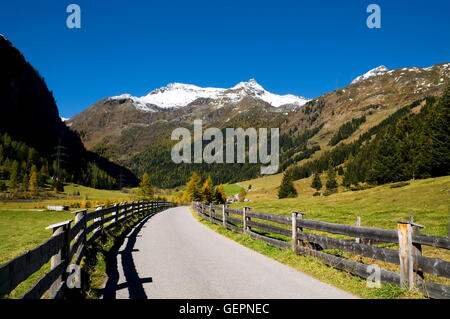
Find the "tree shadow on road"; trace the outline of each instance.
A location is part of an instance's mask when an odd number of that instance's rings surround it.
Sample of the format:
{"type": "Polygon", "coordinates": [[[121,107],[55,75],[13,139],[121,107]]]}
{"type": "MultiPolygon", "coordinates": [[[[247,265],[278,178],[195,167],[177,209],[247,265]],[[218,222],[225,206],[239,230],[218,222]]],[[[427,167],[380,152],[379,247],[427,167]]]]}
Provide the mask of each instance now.
{"type": "Polygon", "coordinates": [[[116,299],[116,294],[118,290],[124,289],[128,289],[130,299],[149,299],[144,290],[143,283],[152,282],[152,278],[140,278],[137,272],[132,253],[137,251],[134,247],[139,233],[149,219],[155,215],[151,215],[146,217],[136,225],[126,238],[128,238],[125,248],[121,251],[119,251],[125,239],[117,241],[114,246],[111,252],[113,252],[106,261],[106,271],[108,279],[103,290],[103,299],[116,299]],[[122,267],[126,282],[119,284],[118,283],[120,277],[118,269],[117,255],[121,254],[122,267]]]}

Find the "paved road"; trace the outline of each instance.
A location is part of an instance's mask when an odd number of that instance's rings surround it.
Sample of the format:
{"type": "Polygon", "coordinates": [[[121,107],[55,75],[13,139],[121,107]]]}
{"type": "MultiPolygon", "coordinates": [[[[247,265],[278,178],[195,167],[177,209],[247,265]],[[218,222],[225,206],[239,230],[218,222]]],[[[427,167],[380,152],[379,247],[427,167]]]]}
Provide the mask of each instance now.
{"type": "Polygon", "coordinates": [[[186,207],[179,207],[169,209],[145,220],[134,228],[126,238],[115,260],[109,266],[109,278],[106,284],[104,298],[132,299],[147,298],[200,298],[235,298],[240,299],[289,298],[355,298],[352,295],[332,286],[326,284],[240,245],[233,241],[218,234],[197,221],[186,207]]]}

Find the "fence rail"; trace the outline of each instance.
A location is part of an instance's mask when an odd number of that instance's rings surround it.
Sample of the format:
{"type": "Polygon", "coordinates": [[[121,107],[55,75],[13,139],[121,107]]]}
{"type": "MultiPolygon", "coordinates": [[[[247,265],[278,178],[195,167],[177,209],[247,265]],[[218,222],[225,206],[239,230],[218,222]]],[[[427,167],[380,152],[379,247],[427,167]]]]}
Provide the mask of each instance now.
{"type": "Polygon", "coordinates": [[[380,268],[380,281],[384,283],[397,284],[411,289],[416,288],[430,298],[450,299],[450,286],[435,283],[426,281],[424,273],[446,278],[450,278],[450,262],[437,258],[426,257],[422,255],[422,245],[430,246],[442,249],[450,249],[450,239],[445,237],[429,236],[420,234],[421,225],[415,224],[412,218],[408,221],[398,221],[397,230],[390,230],[368,227],[361,227],[359,217],[356,226],[317,221],[304,218],[305,213],[293,212],[291,216],[285,216],[252,211],[249,206],[242,209],[231,209],[225,206],[216,206],[197,202],[193,202],[192,206],[198,214],[212,222],[239,233],[245,233],[253,238],[265,241],[270,245],[283,249],[291,249],[300,255],[314,256],[330,266],[366,278],[372,275],[373,271],[369,265],[325,252],[322,250],[334,249],[400,266],[400,274],[380,268]],[[393,243],[399,246],[399,250],[375,246],[384,243],[393,243]],[[311,230],[316,232],[333,234],[351,238],[336,238],[304,231],[311,230]]]}
{"type": "Polygon", "coordinates": [[[47,229],[52,229],[54,235],[42,244],[32,249],[0,266],[0,297],[9,294],[20,284],[40,269],[50,261],[51,269],[42,276],[21,298],[26,299],[37,299],[42,297],[45,293],[49,291],[49,298],[63,298],[66,287],[67,267],[71,264],[79,265],[87,247],[106,230],[112,228],[134,216],[154,213],[165,208],[175,206],[172,202],[153,201],[149,202],[136,202],[115,204],[107,209],[99,205],[95,211],[88,213],[87,209],[76,211],[74,220],[75,224],[71,226],[72,220],[67,221],[48,226],[47,229]]]}

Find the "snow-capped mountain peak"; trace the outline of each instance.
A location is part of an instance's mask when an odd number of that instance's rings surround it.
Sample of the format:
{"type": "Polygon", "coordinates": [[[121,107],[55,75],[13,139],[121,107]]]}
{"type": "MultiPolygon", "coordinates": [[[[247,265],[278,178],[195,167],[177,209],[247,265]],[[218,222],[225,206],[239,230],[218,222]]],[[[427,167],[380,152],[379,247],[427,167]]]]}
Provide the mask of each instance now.
{"type": "Polygon", "coordinates": [[[362,75],[356,78],[352,81],[352,84],[360,82],[374,76],[380,75],[385,73],[390,70],[386,67],[387,66],[382,65],[378,67],[373,69],[362,75]]]}
{"type": "Polygon", "coordinates": [[[171,83],[163,87],[151,91],[148,95],[141,97],[135,97],[128,94],[124,94],[110,98],[113,99],[131,99],[138,109],[152,111],[152,105],[162,108],[173,108],[185,106],[200,98],[205,98],[214,100],[216,105],[219,106],[229,103],[236,103],[240,101],[245,97],[250,96],[261,99],[275,107],[290,104],[300,106],[309,101],[309,99],[293,95],[276,95],[265,90],[261,85],[257,83],[255,79],[251,79],[246,82],[241,82],[229,89],[221,88],[205,87],[205,88],[189,84],[177,83],[171,83]]]}
{"type": "Polygon", "coordinates": [[[240,82],[232,88],[232,90],[245,89],[251,90],[254,91],[264,91],[264,89],[261,85],[257,83],[255,79],[251,79],[246,82],[240,82]]]}

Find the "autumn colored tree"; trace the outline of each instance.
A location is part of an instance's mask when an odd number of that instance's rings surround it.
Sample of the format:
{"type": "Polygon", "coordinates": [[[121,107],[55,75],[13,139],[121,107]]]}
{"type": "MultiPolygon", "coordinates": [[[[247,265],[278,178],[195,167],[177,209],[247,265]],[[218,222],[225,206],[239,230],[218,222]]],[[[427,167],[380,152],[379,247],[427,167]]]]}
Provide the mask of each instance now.
{"type": "Polygon", "coordinates": [[[150,177],[148,173],[144,173],[141,179],[139,186],[139,198],[143,200],[151,200],[153,197],[153,188],[150,181],[150,177]]]}

